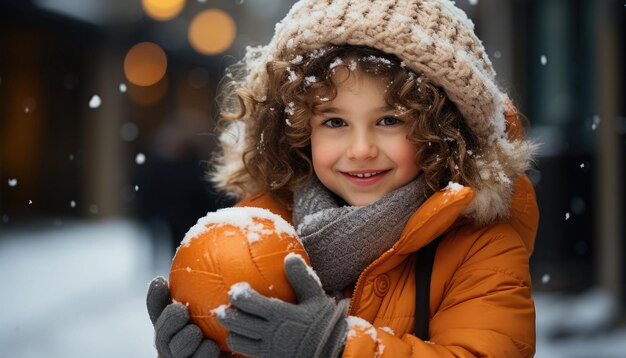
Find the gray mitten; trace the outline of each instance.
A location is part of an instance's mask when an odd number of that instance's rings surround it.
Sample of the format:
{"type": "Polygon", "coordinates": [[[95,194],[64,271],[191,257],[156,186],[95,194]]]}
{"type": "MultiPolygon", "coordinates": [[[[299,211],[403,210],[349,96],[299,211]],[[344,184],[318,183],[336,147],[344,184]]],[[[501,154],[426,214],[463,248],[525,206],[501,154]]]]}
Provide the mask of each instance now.
{"type": "Polygon", "coordinates": [[[275,298],[263,297],[244,282],[233,286],[229,293],[230,301],[236,308],[228,308],[223,315],[218,316],[220,323],[230,330],[227,340],[228,345],[233,351],[246,355],[261,357],[337,357],[342,352],[347,327],[346,316],[349,300],[342,300],[338,304],[324,293],[316,274],[310,269],[299,255],[291,254],[285,258],[285,273],[296,294],[298,303],[294,305],[275,298]]]}
{"type": "Polygon", "coordinates": [[[149,315],[155,329],[155,346],[161,358],[217,358],[220,354],[219,348],[215,342],[204,337],[202,332],[198,326],[191,323],[187,307],[180,303],[172,303],[167,280],[161,276],[151,280],[147,295],[147,307],[149,315]]]}

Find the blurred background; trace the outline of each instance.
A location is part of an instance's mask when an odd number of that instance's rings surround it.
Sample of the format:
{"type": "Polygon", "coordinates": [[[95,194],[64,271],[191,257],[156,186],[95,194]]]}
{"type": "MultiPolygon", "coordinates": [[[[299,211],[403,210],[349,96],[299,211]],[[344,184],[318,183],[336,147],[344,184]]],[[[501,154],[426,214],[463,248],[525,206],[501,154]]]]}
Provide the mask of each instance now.
{"type": "MultiPolygon", "coordinates": [[[[0,347],[3,357],[155,357],[152,328],[145,309],[145,294],[149,280],[157,275],[167,276],[175,247],[199,217],[233,203],[217,194],[205,179],[206,163],[215,147],[215,91],[225,68],[242,57],[246,46],[266,43],[294,0],[4,0],[0,2],[0,282],[0,347]]],[[[626,70],[626,0],[456,0],[474,22],[502,83],[532,125],[529,135],[544,144],[534,170],[529,173],[536,187],[542,217],[531,262],[538,328],[537,357],[626,357],[626,270],[624,170],[626,166],[626,70]]]]}

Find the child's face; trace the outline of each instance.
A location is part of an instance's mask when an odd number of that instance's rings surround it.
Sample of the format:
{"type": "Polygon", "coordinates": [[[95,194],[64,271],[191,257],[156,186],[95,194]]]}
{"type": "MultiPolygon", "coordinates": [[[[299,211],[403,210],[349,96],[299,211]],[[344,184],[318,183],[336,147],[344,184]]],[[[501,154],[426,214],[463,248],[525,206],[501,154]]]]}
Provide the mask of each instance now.
{"type": "MultiPolygon", "coordinates": [[[[311,136],[312,160],[315,173],[321,182],[330,190],[341,197],[350,205],[361,206],[371,204],[392,191],[408,183],[421,172],[415,162],[417,146],[407,139],[409,127],[398,115],[398,111],[388,107],[385,98],[386,83],[382,80],[359,72],[353,72],[350,77],[337,86],[337,95],[334,100],[324,103],[317,108],[318,113],[311,118],[311,136]]],[[[344,79],[347,69],[340,68],[334,76],[344,79]]]]}

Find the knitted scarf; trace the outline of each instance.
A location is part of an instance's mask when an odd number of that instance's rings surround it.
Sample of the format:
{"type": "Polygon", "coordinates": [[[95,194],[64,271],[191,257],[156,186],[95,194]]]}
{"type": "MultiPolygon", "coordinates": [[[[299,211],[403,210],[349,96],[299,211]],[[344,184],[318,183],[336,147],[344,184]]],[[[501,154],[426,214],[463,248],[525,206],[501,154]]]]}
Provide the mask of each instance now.
{"type": "Polygon", "coordinates": [[[293,222],[311,261],[312,266],[318,275],[325,290],[330,293],[341,291],[356,281],[361,272],[371,263],[395,243],[412,215],[425,200],[425,183],[422,174],[408,184],[395,190],[372,204],[365,206],[339,206],[334,195],[315,177],[294,195],[293,222]]]}

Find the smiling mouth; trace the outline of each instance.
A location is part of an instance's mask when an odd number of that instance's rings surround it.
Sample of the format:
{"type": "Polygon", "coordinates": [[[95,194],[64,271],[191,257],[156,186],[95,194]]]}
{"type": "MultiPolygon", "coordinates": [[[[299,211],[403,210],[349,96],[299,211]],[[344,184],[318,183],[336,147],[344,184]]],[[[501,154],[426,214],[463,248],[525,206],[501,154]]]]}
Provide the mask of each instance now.
{"type": "Polygon", "coordinates": [[[378,175],[384,172],[385,171],[374,171],[376,172],[357,173],[349,173],[351,172],[345,173],[353,177],[362,178],[368,178],[373,176],[378,175]]]}
{"type": "Polygon", "coordinates": [[[372,184],[377,181],[392,170],[388,169],[386,170],[363,170],[350,172],[346,171],[347,172],[340,172],[347,178],[356,183],[367,184],[372,184]]]}

